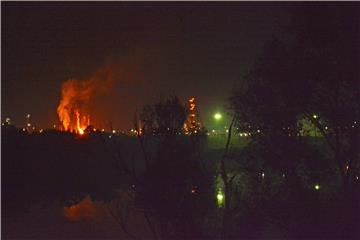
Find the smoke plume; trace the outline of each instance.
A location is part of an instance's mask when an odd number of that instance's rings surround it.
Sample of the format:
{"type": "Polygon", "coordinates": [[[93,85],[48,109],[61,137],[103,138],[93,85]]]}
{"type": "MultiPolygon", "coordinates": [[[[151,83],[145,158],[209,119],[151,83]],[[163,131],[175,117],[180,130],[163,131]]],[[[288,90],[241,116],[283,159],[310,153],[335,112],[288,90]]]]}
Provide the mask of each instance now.
{"type": "Polygon", "coordinates": [[[62,84],[61,93],[61,97],[60,102],[57,108],[58,117],[62,125],[62,129],[65,131],[69,131],[78,133],[83,134],[86,127],[90,125],[90,121],[91,119],[89,114],[87,111],[87,106],[89,102],[94,95],[99,94],[104,94],[109,88],[112,85],[114,77],[113,69],[111,65],[109,65],[97,71],[93,76],[83,80],[76,79],[72,79],[68,80],[62,84]]]}

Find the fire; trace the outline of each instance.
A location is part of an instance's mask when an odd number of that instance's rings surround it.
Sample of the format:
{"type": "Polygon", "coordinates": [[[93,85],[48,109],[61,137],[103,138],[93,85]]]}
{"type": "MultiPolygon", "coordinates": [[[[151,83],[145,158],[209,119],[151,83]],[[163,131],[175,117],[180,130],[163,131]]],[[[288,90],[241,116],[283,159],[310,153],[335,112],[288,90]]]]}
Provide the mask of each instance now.
{"type": "Polygon", "coordinates": [[[87,111],[88,104],[91,99],[95,93],[103,92],[107,90],[113,79],[112,69],[108,67],[101,69],[88,79],[83,80],[71,79],[63,83],[61,91],[61,97],[60,102],[57,108],[58,116],[62,126],[62,130],[67,131],[75,132],[78,134],[83,135],[86,129],[90,124],[90,115],[87,111]]]}
{"type": "Polygon", "coordinates": [[[82,121],[81,120],[80,114],[79,110],[76,110],[75,115],[76,113],[76,129],[77,133],[79,133],[81,135],[85,134],[84,133],[84,129],[85,131],[86,127],[90,125],[90,116],[86,117],[87,116],[83,116],[82,121]]]}
{"type": "Polygon", "coordinates": [[[57,109],[57,112],[64,131],[75,131],[76,133],[83,134],[85,129],[90,121],[90,118],[88,114],[84,114],[84,106],[89,100],[94,89],[90,81],[80,81],[72,79],[65,82],[62,87],[62,95],[60,103],[57,109]]]}

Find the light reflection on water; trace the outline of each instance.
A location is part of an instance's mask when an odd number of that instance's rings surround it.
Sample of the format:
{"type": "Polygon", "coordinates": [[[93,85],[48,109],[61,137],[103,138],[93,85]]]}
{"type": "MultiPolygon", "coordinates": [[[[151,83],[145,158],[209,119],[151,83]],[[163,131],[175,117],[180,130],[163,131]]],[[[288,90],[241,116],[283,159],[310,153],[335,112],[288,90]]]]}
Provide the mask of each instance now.
{"type": "MultiPolygon", "coordinates": [[[[35,204],[26,212],[18,216],[5,220],[5,227],[2,223],[2,238],[9,239],[28,239],[30,235],[32,239],[110,239],[126,239],[127,235],[124,233],[119,225],[109,213],[108,208],[116,204],[94,201],[90,196],[86,196],[83,200],[66,208],[62,202],[55,202],[49,205],[43,206],[40,204],[35,204]]],[[[129,227],[129,231],[136,233],[139,238],[151,238],[152,234],[147,227],[146,222],[141,212],[132,212],[127,222],[129,227]]]]}
{"type": "Polygon", "coordinates": [[[85,198],[78,203],[70,206],[68,207],[64,207],[64,216],[71,221],[92,220],[94,220],[99,214],[99,206],[96,206],[92,200],[90,196],[86,196],[85,198]]]}

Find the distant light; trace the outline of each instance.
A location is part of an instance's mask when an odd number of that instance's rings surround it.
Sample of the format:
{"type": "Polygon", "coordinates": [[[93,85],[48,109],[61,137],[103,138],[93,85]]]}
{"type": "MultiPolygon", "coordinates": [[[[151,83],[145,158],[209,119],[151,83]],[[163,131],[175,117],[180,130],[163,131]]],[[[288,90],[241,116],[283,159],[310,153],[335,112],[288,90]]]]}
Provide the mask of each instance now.
{"type": "Polygon", "coordinates": [[[195,130],[194,133],[197,133],[197,130],[195,130]]]}
{"type": "Polygon", "coordinates": [[[103,132],[106,130],[104,129],[100,130],[103,132]]]}
{"type": "Polygon", "coordinates": [[[25,133],[26,129],[25,128],[22,129],[25,133]]]}
{"type": "Polygon", "coordinates": [[[257,132],[260,133],[260,130],[258,128],[257,132]]]}
{"type": "Polygon", "coordinates": [[[226,129],[226,133],[230,132],[228,131],[230,130],[226,129]]]}
{"type": "Polygon", "coordinates": [[[56,128],[56,125],[54,123],[53,128],[56,128]]]}
{"type": "Polygon", "coordinates": [[[284,179],[286,177],[285,173],[283,173],[282,176],[284,179]]]}
{"type": "Polygon", "coordinates": [[[215,130],[213,128],[212,132],[215,133],[215,130]]]}
{"type": "Polygon", "coordinates": [[[30,118],[31,115],[29,114],[27,114],[26,118],[30,118]]]}
{"type": "Polygon", "coordinates": [[[197,189],[198,187],[197,186],[193,186],[191,190],[192,195],[193,194],[197,193],[197,189]]]}
{"type": "Polygon", "coordinates": [[[39,132],[42,133],[43,131],[43,129],[40,129],[39,132]]]}
{"type": "Polygon", "coordinates": [[[247,136],[249,135],[246,133],[244,133],[245,138],[247,136]]]}
{"type": "Polygon", "coordinates": [[[109,135],[109,138],[113,137],[111,136],[113,135],[109,135]]]}
{"type": "Polygon", "coordinates": [[[218,192],[217,197],[218,204],[219,206],[223,205],[224,196],[221,190],[221,188],[218,192]]]}
{"type": "Polygon", "coordinates": [[[315,190],[319,190],[320,189],[320,185],[319,184],[315,184],[314,186],[315,190]]]}
{"type": "Polygon", "coordinates": [[[113,130],[112,133],[115,134],[116,132],[116,130],[113,130]]]}
{"type": "Polygon", "coordinates": [[[263,173],[262,171],[261,175],[264,180],[265,175],[264,171],[263,173]]]}
{"type": "Polygon", "coordinates": [[[315,113],[313,116],[314,119],[317,119],[318,117],[315,113]]]}
{"type": "Polygon", "coordinates": [[[220,120],[222,117],[223,116],[219,113],[215,113],[214,116],[215,120],[220,120]]]}
{"type": "Polygon", "coordinates": [[[329,127],[325,126],[325,130],[328,130],[328,128],[329,127]]]}
{"type": "Polygon", "coordinates": [[[242,133],[239,134],[242,138],[243,134],[242,133]]]}
{"type": "Polygon", "coordinates": [[[30,127],[32,125],[29,123],[27,123],[27,126],[30,127]]]}
{"type": "Polygon", "coordinates": [[[350,170],[349,169],[349,165],[346,165],[346,171],[350,170]]]}

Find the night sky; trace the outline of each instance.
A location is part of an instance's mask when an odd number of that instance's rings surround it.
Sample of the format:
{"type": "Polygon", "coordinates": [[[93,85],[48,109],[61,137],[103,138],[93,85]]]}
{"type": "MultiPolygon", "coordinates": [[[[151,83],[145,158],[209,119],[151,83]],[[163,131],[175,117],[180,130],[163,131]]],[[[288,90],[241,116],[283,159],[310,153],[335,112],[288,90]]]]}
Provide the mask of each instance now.
{"type": "Polygon", "coordinates": [[[26,113],[30,113],[34,124],[42,128],[51,127],[54,123],[58,124],[56,109],[60,99],[61,84],[70,78],[85,79],[110,61],[116,69],[116,81],[106,94],[95,99],[90,113],[94,124],[100,127],[107,127],[110,121],[115,129],[126,130],[131,129],[134,112],[141,109],[144,104],[153,102],[162,95],[175,94],[185,101],[189,96],[197,97],[201,119],[210,128],[213,121],[212,114],[217,111],[225,112],[225,105],[233,87],[261,53],[263,45],[270,39],[279,35],[289,19],[285,3],[245,3],[241,2],[223,3],[206,2],[168,3],[123,3],[119,2],[107,3],[73,3],[69,2],[55,3],[21,3],[1,2],[2,23],[1,36],[2,47],[1,86],[1,118],[10,117],[13,124],[23,127],[26,113]]]}

